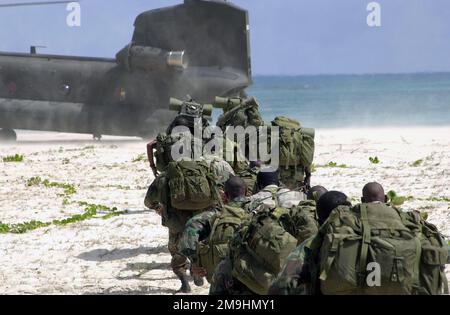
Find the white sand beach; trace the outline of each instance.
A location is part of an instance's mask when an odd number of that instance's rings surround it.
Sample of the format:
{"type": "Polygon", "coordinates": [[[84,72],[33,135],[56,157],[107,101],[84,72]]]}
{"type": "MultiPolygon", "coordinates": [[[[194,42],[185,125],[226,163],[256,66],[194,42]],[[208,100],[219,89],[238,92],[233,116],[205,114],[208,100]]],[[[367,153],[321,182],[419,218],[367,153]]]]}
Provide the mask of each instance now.
{"type": "MultiPolygon", "coordinates": [[[[180,284],[170,270],[170,256],[167,249],[167,230],[160,225],[160,218],[155,212],[145,209],[143,202],[147,187],[154,180],[145,157],[145,141],[133,138],[105,137],[101,142],[93,141],[90,136],[39,132],[18,132],[18,143],[0,143],[0,222],[8,225],[32,221],[48,222],[65,219],[77,214],[83,214],[87,206],[79,202],[102,205],[128,212],[103,218],[109,211],[98,211],[94,217],[64,225],[53,224],[20,234],[6,233],[0,235],[0,294],[173,294],[180,284]],[[16,154],[23,155],[23,162],[4,162],[2,158],[16,154]]],[[[344,192],[357,202],[363,186],[367,181],[378,181],[401,196],[410,197],[402,207],[428,212],[430,221],[438,226],[445,235],[450,236],[450,127],[412,127],[398,128],[317,130],[316,169],[311,182],[344,192]],[[376,157],[379,163],[375,164],[368,160],[376,157]]],[[[192,282],[193,294],[206,294],[209,287],[195,288],[192,282]]],[[[447,273],[450,279],[450,268],[447,273]]]]}

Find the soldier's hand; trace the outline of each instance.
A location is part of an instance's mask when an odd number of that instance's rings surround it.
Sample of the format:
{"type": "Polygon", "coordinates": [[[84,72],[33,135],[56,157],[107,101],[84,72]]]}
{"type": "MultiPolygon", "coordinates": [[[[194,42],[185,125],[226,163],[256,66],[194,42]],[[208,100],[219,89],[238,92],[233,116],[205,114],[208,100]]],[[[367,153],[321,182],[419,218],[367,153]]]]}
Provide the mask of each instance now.
{"type": "Polygon", "coordinates": [[[192,273],[197,276],[202,277],[206,277],[207,273],[206,269],[201,267],[195,266],[193,265],[191,268],[192,273]]]}
{"type": "Polygon", "coordinates": [[[154,209],[157,214],[161,216],[162,216],[163,210],[163,206],[161,205],[157,205],[159,206],[155,206],[154,209]]]}
{"type": "Polygon", "coordinates": [[[155,165],[151,164],[150,165],[150,169],[151,167],[154,176],[157,177],[159,174],[157,169],[155,165]]]}

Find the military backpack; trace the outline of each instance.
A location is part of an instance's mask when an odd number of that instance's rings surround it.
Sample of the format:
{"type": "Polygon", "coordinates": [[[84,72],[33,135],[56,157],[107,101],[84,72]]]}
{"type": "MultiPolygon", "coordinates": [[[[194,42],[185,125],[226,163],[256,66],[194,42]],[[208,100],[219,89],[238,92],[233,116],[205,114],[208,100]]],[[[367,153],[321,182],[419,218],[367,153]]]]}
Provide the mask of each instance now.
{"type": "Polygon", "coordinates": [[[207,278],[211,283],[212,276],[216,267],[229,253],[230,242],[241,225],[249,216],[249,212],[241,208],[228,205],[224,205],[219,213],[214,217],[210,235],[207,239],[199,243],[198,250],[199,265],[206,269],[207,273],[207,278]]]}
{"type": "Polygon", "coordinates": [[[182,160],[177,162],[170,162],[167,169],[168,185],[171,205],[178,210],[185,210],[198,211],[213,206],[219,199],[218,191],[216,185],[216,179],[207,162],[203,161],[186,161],[182,160]]]}
{"type": "Polygon", "coordinates": [[[311,200],[306,200],[300,202],[297,206],[293,207],[290,211],[290,215],[292,219],[295,229],[295,233],[294,235],[297,239],[299,244],[311,237],[315,235],[318,231],[319,226],[318,224],[316,212],[316,202],[311,200]]]}
{"type": "Polygon", "coordinates": [[[249,223],[243,226],[236,235],[231,244],[230,256],[233,264],[232,275],[255,293],[262,295],[266,294],[272,282],[280,271],[288,255],[294,250],[297,245],[297,239],[286,230],[292,230],[292,226],[288,209],[278,207],[271,210],[263,210],[254,214],[249,223]]]}
{"type": "Polygon", "coordinates": [[[279,165],[285,168],[301,166],[306,168],[310,168],[314,158],[315,142],[314,143],[315,133],[314,129],[302,128],[299,122],[295,120],[282,116],[277,116],[272,122],[272,126],[276,126],[279,127],[279,165]]]}
{"type": "MultiPolygon", "coordinates": [[[[387,295],[422,294],[439,294],[446,285],[446,279],[441,270],[447,261],[448,251],[436,229],[418,219],[399,210],[381,203],[360,204],[352,208],[341,206],[333,211],[327,221],[321,228],[319,234],[311,245],[313,277],[319,281],[312,286],[318,286],[322,294],[387,295]]],[[[312,290],[317,291],[317,287],[312,290]]]]}
{"type": "Polygon", "coordinates": [[[231,99],[228,103],[224,108],[224,113],[218,118],[217,125],[220,128],[225,131],[227,126],[232,126],[234,127],[241,126],[246,129],[249,126],[253,126],[257,128],[260,126],[265,125],[259,111],[259,106],[257,102],[253,99],[247,101],[240,99],[231,99]]]}

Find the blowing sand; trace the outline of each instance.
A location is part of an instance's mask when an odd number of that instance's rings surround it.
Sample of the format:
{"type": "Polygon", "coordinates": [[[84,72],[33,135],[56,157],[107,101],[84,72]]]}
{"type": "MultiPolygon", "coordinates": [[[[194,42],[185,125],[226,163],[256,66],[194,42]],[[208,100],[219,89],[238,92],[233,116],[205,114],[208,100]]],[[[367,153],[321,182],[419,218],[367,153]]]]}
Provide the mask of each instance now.
{"type": "MultiPolygon", "coordinates": [[[[103,218],[109,211],[99,211],[94,218],[64,225],[51,225],[19,234],[0,234],[0,294],[173,294],[180,284],[170,270],[170,256],[167,249],[167,230],[161,226],[159,216],[142,205],[146,190],[153,179],[145,158],[145,142],[131,138],[106,137],[100,142],[91,141],[91,136],[49,133],[19,132],[17,144],[0,144],[0,221],[4,224],[14,224],[32,221],[51,222],[84,213],[85,207],[78,202],[102,205],[128,212],[117,216],[103,218]],[[24,155],[24,162],[3,162],[2,158],[16,154],[24,155]],[[66,191],[73,186],[76,191],[66,191]],[[41,180],[28,181],[34,177],[41,180]]],[[[388,190],[394,190],[398,195],[410,197],[402,208],[428,211],[430,221],[438,226],[444,234],[450,236],[450,180],[450,127],[418,127],[413,128],[353,129],[318,130],[316,135],[317,151],[312,184],[320,184],[330,189],[341,190],[357,201],[363,184],[369,181],[379,181],[388,190]],[[374,164],[368,160],[376,157],[380,163],[374,164]]],[[[195,288],[192,283],[195,294],[206,294],[209,287],[195,288]]]]}

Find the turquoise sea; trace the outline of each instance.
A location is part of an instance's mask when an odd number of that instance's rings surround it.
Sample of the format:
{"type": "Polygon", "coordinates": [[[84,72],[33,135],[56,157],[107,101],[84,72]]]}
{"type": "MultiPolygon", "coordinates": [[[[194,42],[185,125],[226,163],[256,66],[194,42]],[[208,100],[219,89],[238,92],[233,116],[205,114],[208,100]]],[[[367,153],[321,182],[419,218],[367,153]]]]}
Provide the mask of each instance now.
{"type": "Polygon", "coordinates": [[[420,74],[352,75],[283,76],[254,76],[254,85],[248,89],[248,94],[256,97],[261,102],[261,110],[265,120],[269,121],[277,115],[286,115],[300,120],[305,127],[326,128],[337,128],[351,126],[393,126],[450,125],[450,73],[424,73],[420,74]]]}

